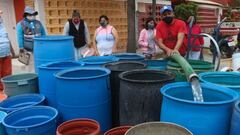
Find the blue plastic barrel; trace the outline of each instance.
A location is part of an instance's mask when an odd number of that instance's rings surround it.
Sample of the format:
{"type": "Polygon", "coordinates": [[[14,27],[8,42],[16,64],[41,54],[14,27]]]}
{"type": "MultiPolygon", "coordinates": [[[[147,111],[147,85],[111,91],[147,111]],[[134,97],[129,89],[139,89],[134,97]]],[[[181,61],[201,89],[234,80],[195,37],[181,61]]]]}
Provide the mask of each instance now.
{"type": "Polygon", "coordinates": [[[204,72],[206,73],[201,73],[199,74],[200,78],[200,79],[202,82],[206,82],[213,83],[218,85],[222,85],[222,86],[230,88],[238,92],[240,96],[240,73],[236,72],[204,72]]]}
{"type": "Polygon", "coordinates": [[[155,69],[162,70],[166,70],[167,66],[167,60],[145,60],[143,61],[146,65],[147,63],[147,69],[155,69]]]}
{"type": "Polygon", "coordinates": [[[180,83],[176,83],[168,84],[161,88],[161,92],[163,96],[161,115],[161,121],[170,122],[178,124],[183,126],[190,130],[194,135],[227,135],[229,134],[231,119],[232,111],[232,107],[234,103],[238,98],[238,93],[231,89],[216,85],[208,83],[202,83],[201,85],[203,93],[204,102],[199,102],[193,101],[193,96],[192,91],[190,83],[182,82],[180,83]]]}
{"type": "Polygon", "coordinates": [[[113,55],[119,58],[119,61],[143,61],[145,59],[144,55],[133,53],[117,53],[119,54],[115,54],[113,55]]]}
{"type": "Polygon", "coordinates": [[[69,36],[55,35],[53,36],[43,36],[35,37],[34,40],[34,58],[35,72],[38,73],[38,66],[45,63],[60,61],[67,61],[74,60],[74,48],[73,37],[69,36]]]}
{"type": "Polygon", "coordinates": [[[37,94],[22,94],[20,95],[14,96],[6,99],[1,102],[0,103],[0,110],[5,112],[8,113],[12,111],[19,110],[17,109],[22,109],[27,107],[39,105],[43,105],[44,103],[45,97],[43,95],[37,94]]]}
{"type": "Polygon", "coordinates": [[[39,65],[39,71],[38,75],[39,79],[39,90],[41,94],[45,95],[47,103],[46,101],[47,106],[48,105],[55,108],[57,107],[56,100],[56,79],[54,76],[54,74],[62,70],[72,68],[80,67],[84,64],[82,63],[70,61],[65,61],[67,62],[53,62],[41,65],[40,67],[39,65]]]}
{"type": "Polygon", "coordinates": [[[58,116],[58,111],[55,109],[51,107],[45,106],[33,106],[35,107],[30,107],[11,112],[5,117],[3,121],[3,125],[5,126],[6,131],[8,135],[56,135],[56,128],[57,128],[56,124],[58,116]]]}
{"type": "Polygon", "coordinates": [[[103,65],[108,63],[120,61],[118,60],[120,59],[114,56],[91,56],[89,57],[83,58],[79,60],[79,62],[83,62],[84,64],[84,66],[93,67],[99,67],[103,65]]]}
{"type": "Polygon", "coordinates": [[[231,126],[230,135],[239,135],[240,131],[239,133],[240,125],[240,99],[239,101],[235,103],[234,109],[232,117],[231,126]]]}
{"type": "Polygon", "coordinates": [[[2,122],[5,117],[6,117],[7,113],[2,111],[0,111],[0,135],[7,135],[3,125],[2,122]]]}
{"type": "Polygon", "coordinates": [[[103,68],[97,67],[93,68],[87,67],[83,67],[83,68],[64,70],[56,74],[57,79],[56,84],[56,93],[57,99],[58,109],[60,113],[61,120],[65,121],[77,118],[86,118],[93,119],[99,122],[101,127],[101,131],[104,132],[111,128],[111,103],[109,78],[110,70],[103,68]]]}

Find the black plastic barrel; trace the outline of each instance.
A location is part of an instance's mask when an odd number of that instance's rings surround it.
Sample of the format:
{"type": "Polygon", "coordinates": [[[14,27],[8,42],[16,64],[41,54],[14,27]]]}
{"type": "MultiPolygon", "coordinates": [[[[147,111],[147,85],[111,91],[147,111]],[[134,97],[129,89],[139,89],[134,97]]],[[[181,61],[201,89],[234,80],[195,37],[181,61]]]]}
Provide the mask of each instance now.
{"type": "Polygon", "coordinates": [[[104,67],[109,69],[110,71],[111,69],[110,80],[111,86],[111,90],[112,108],[112,123],[113,127],[119,126],[119,89],[120,83],[119,74],[125,71],[128,71],[138,69],[144,69],[148,66],[147,65],[141,62],[127,61],[123,61],[119,62],[115,62],[107,64],[104,65],[104,67]]]}
{"type": "Polygon", "coordinates": [[[124,72],[119,75],[120,79],[120,86],[119,107],[119,111],[120,113],[119,117],[120,121],[120,125],[134,125],[139,124],[144,122],[159,121],[160,119],[160,111],[162,100],[162,96],[159,92],[159,89],[166,84],[173,82],[174,82],[175,78],[175,75],[167,71],[156,70],[142,69],[140,70],[136,70],[128,71],[124,72]]]}

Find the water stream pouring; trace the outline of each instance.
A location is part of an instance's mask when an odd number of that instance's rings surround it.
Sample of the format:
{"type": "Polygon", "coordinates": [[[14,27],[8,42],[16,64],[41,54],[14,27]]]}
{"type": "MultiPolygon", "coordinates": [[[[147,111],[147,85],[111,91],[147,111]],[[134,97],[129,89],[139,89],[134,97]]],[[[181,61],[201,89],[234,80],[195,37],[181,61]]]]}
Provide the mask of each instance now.
{"type": "Polygon", "coordinates": [[[199,78],[197,74],[195,72],[191,66],[182,56],[177,53],[174,53],[170,58],[176,61],[182,68],[183,69],[188,81],[191,83],[192,91],[194,99],[194,101],[203,102],[204,102],[204,100],[202,94],[202,90],[199,82],[199,78]]]}
{"type": "Polygon", "coordinates": [[[192,92],[194,97],[194,101],[204,102],[204,100],[202,94],[202,89],[200,85],[199,78],[195,76],[191,78],[190,83],[191,81],[192,92]]]}

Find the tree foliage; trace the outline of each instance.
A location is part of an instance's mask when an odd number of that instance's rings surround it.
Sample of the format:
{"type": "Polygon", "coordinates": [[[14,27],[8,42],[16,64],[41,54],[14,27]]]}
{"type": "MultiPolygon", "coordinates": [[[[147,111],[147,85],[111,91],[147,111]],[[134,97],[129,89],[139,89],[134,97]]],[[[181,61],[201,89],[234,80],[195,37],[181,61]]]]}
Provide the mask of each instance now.
{"type": "Polygon", "coordinates": [[[189,16],[193,16],[195,17],[197,16],[197,12],[198,8],[197,4],[191,2],[189,3],[183,3],[179,5],[175,6],[174,11],[176,18],[186,21],[184,20],[187,20],[189,16]]]}

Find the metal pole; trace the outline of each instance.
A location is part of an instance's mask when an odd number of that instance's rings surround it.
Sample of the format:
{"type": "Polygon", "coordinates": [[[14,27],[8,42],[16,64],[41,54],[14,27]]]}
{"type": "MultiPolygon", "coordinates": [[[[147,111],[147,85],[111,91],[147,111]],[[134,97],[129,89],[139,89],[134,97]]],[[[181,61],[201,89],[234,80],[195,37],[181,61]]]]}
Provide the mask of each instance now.
{"type": "MultiPolygon", "coordinates": [[[[207,37],[211,40],[209,41],[212,41],[216,51],[215,50],[216,55],[213,55],[213,59],[212,62],[215,66],[214,71],[218,71],[220,66],[221,58],[221,53],[217,42],[211,35],[204,33],[203,33],[196,35],[191,35],[194,37],[193,44],[195,44],[197,38],[202,36],[207,37]],[[217,63],[216,61],[217,58],[217,63]]],[[[204,48],[206,48],[205,46],[204,48]]],[[[210,49],[209,47],[208,49],[210,49]]]]}
{"type": "Polygon", "coordinates": [[[152,0],[152,14],[155,21],[156,18],[156,0],[152,0]]]}
{"type": "Polygon", "coordinates": [[[135,23],[135,10],[136,12],[135,7],[136,9],[135,4],[135,0],[128,0],[127,3],[127,9],[128,25],[128,39],[127,48],[127,52],[135,53],[136,51],[136,36],[135,32],[136,34],[135,23]]]}

